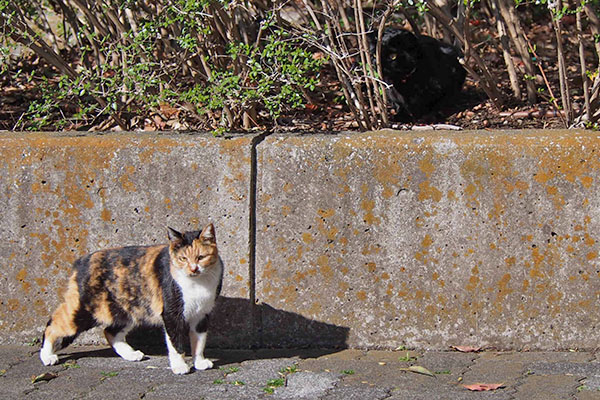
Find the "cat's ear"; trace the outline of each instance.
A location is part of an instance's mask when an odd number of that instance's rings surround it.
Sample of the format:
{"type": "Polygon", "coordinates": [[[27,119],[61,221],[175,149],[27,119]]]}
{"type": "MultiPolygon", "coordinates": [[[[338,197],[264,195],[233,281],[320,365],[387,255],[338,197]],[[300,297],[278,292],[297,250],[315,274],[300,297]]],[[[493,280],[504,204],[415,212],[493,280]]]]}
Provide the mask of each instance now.
{"type": "Polygon", "coordinates": [[[215,229],[212,223],[211,223],[205,227],[200,234],[199,238],[203,241],[209,242],[212,243],[216,243],[215,229]]]}
{"type": "Polygon", "coordinates": [[[169,227],[167,227],[168,229],[168,236],[169,240],[173,243],[179,243],[183,241],[183,235],[179,232],[169,227]]]}

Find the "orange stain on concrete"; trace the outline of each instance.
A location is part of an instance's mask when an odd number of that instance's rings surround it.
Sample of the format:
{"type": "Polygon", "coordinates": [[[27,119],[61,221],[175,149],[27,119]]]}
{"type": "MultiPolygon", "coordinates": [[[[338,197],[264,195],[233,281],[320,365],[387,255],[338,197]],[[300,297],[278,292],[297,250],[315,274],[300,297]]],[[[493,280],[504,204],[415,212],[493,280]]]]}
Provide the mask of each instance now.
{"type": "Polygon", "coordinates": [[[434,171],[435,171],[435,167],[433,163],[431,161],[431,157],[425,157],[419,161],[419,169],[425,174],[427,178],[430,178],[434,171]]]}
{"type": "Polygon", "coordinates": [[[101,219],[106,222],[110,222],[112,217],[111,213],[108,209],[104,208],[101,213],[101,219]]]}
{"type": "Polygon", "coordinates": [[[430,185],[429,181],[427,180],[419,183],[419,193],[417,197],[419,201],[432,200],[438,203],[442,198],[442,192],[438,189],[430,185]]]}
{"type": "Polygon", "coordinates": [[[433,241],[430,235],[428,234],[426,234],[421,243],[422,246],[426,248],[432,245],[433,241]]]}
{"type": "Polygon", "coordinates": [[[374,273],[376,270],[376,263],[372,262],[367,262],[365,265],[369,273],[374,273]]]}
{"type": "Polygon", "coordinates": [[[322,255],[318,257],[317,262],[318,267],[319,265],[319,270],[323,276],[323,277],[327,279],[331,279],[333,276],[333,272],[329,264],[329,257],[326,255],[322,255]]]}
{"type": "Polygon", "coordinates": [[[581,176],[580,179],[580,181],[583,187],[587,189],[591,188],[593,184],[594,179],[590,176],[581,176]]]}
{"type": "Polygon", "coordinates": [[[329,218],[335,215],[335,211],[332,209],[323,210],[325,209],[320,209],[319,208],[318,213],[322,218],[329,218]]]}
{"type": "Polygon", "coordinates": [[[375,207],[375,203],[374,201],[369,199],[366,199],[361,202],[361,207],[365,212],[364,216],[364,220],[367,224],[371,225],[375,224],[379,224],[380,220],[379,218],[374,216],[373,211],[375,207]]]}
{"type": "Polygon", "coordinates": [[[311,244],[314,240],[312,234],[306,232],[302,234],[302,240],[307,244],[311,244]]]}
{"type": "Polygon", "coordinates": [[[123,173],[119,179],[119,181],[124,190],[130,192],[135,192],[137,189],[135,185],[131,180],[131,176],[135,173],[135,167],[130,165],[125,168],[125,172],[123,173]]]}

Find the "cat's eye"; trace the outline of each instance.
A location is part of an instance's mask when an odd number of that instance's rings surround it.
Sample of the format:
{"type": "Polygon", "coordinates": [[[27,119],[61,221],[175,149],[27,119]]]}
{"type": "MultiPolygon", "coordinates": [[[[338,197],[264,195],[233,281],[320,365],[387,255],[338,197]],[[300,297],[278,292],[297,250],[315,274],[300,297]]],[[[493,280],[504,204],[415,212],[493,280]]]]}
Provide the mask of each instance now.
{"type": "Polygon", "coordinates": [[[187,261],[187,257],[183,255],[182,255],[178,257],[178,260],[182,262],[183,262],[187,261]]]}
{"type": "Polygon", "coordinates": [[[395,60],[397,58],[397,54],[393,53],[389,55],[389,57],[391,60],[395,60]]]}
{"type": "Polygon", "coordinates": [[[198,262],[203,260],[207,257],[209,256],[207,255],[199,255],[198,257],[197,255],[196,261],[198,262]]]}

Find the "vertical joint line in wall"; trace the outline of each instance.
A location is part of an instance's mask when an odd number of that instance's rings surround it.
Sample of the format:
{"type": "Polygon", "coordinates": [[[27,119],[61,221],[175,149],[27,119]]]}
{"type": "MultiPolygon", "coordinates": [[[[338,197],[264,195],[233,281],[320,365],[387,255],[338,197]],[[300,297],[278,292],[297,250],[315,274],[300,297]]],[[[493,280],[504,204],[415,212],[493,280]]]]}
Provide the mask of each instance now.
{"type": "Polygon", "coordinates": [[[272,133],[267,131],[254,137],[251,142],[250,157],[250,177],[249,200],[249,287],[249,297],[251,310],[252,328],[254,339],[253,347],[262,347],[262,316],[259,308],[257,304],[256,293],[256,236],[257,230],[256,226],[257,192],[257,177],[258,173],[257,168],[257,146],[272,133]]]}

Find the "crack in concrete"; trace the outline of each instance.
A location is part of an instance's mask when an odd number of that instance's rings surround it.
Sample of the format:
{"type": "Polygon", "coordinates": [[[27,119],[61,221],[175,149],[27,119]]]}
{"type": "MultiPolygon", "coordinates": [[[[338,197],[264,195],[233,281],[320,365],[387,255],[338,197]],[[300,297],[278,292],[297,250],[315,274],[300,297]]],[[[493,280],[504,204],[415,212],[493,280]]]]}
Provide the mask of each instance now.
{"type": "MultiPolygon", "coordinates": [[[[82,400],[88,397],[88,396],[96,391],[96,389],[105,383],[107,379],[107,377],[101,377],[95,385],[91,385],[88,389],[88,391],[84,392],[81,396],[76,398],[77,399],[82,399],[82,400]]],[[[122,368],[113,372],[117,372],[118,375],[120,373],[125,370],[122,368]]],[[[69,368],[65,368],[66,371],[69,368]]]]}
{"type": "Polygon", "coordinates": [[[379,400],[385,400],[393,397],[393,396],[392,392],[396,389],[394,388],[388,388],[384,390],[386,391],[385,397],[383,397],[379,400]]]}
{"type": "Polygon", "coordinates": [[[583,378],[578,380],[578,385],[575,389],[574,387],[574,392],[569,394],[569,397],[573,399],[575,399],[577,398],[577,394],[581,391],[580,387],[585,386],[585,382],[588,378],[587,376],[583,378]]]}
{"type": "Polygon", "coordinates": [[[473,366],[475,366],[476,362],[482,357],[476,354],[473,354],[473,356],[471,359],[471,364],[462,370],[459,374],[461,378],[467,373],[468,373],[473,366]]]}
{"type": "Polygon", "coordinates": [[[519,391],[519,389],[526,381],[529,376],[533,375],[533,373],[529,373],[529,370],[527,366],[524,366],[519,376],[515,381],[514,387],[510,388],[510,395],[515,396],[516,396],[519,391]]]}
{"type": "Polygon", "coordinates": [[[263,343],[262,324],[262,316],[259,307],[257,306],[256,291],[256,243],[257,193],[258,162],[257,157],[257,148],[260,143],[269,136],[273,132],[267,131],[256,136],[251,140],[250,157],[250,177],[249,200],[249,292],[249,296],[252,319],[252,329],[254,333],[255,342],[253,347],[258,348],[262,348],[263,343]]]}
{"type": "Polygon", "coordinates": [[[156,391],[158,387],[162,386],[160,385],[157,386],[153,385],[149,385],[146,390],[145,392],[139,394],[140,397],[138,398],[141,400],[146,398],[146,394],[147,395],[156,391]]]}

